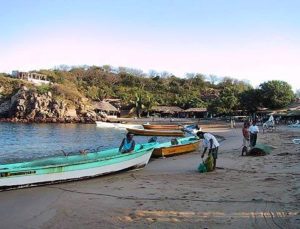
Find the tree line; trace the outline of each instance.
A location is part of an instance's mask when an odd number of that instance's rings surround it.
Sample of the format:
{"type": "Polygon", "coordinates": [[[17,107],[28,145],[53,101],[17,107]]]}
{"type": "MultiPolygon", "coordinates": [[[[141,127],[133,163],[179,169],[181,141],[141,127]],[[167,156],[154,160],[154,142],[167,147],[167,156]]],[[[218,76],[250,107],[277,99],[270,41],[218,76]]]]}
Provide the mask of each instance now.
{"type": "Polygon", "coordinates": [[[260,107],[275,109],[283,108],[293,101],[296,97],[290,85],[283,81],[274,80],[262,83],[258,88],[253,88],[248,82],[235,79],[228,77],[206,76],[200,73],[187,73],[185,78],[180,78],[168,72],[157,72],[153,70],[146,74],[141,70],[123,67],[118,68],[114,68],[108,65],[102,66],[82,66],[76,67],[60,66],[54,69],[48,70],[41,70],[37,73],[45,74],[53,84],[49,86],[43,86],[37,87],[38,93],[44,93],[50,91],[56,96],[74,103],[81,101],[84,96],[92,100],[101,100],[109,98],[116,98],[121,99],[122,106],[135,109],[138,115],[143,111],[148,112],[154,105],[178,106],[184,109],[206,107],[210,113],[219,114],[231,114],[238,110],[242,110],[250,112],[255,112],[260,107]]]}

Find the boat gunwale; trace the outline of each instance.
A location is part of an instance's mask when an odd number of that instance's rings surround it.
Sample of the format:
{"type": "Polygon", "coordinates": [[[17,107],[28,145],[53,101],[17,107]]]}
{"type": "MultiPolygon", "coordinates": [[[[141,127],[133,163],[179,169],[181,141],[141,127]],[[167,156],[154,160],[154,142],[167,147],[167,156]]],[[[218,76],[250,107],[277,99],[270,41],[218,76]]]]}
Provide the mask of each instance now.
{"type": "MultiPolygon", "coordinates": [[[[163,149],[172,147],[181,146],[187,145],[189,144],[201,142],[199,141],[201,140],[194,136],[190,136],[188,137],[187,137],[176,139],[180,142],[185,141],[189,141],[189,142],[182,144],[171,145],[169,146],[155,147],[154,150],[157,149],[163,149]]],[[[170,140],[169,142],[161,143],[162,144],[170,143],[170,140]]]]}
{"type": "Polygon", "coordinates": [[[142,129],[130,128],[126,128],[127,131],[132,133],[136,135],[149,136],[176,136],[181,137],[179,136],[184,136],[185,133],[183,131],[179,130],[168,130],[164,129],[160,130],[156,129],[142,129]],[[150,135],[145,135],[148,134],[150,135]],[[154,135],[151,135],[152,134],[154,135]]]}
{"type": "Polygon", "coordinates": [[[150,130],[183,130],[183,126],[182,125],[174,124],[143,124],[141,125],[145,128],[143,129],[150,130]]]}
{"type": "MultiPolygon", "coordinates": [[[[0,173],[13,172],[17,172],[35,170],[44,169],[48,169],[61,167],[77,165],[103,161],[108,160],[114,159],[116,158],[127,157],[131,155],[138,154],[144,155],[146,153],[150,150],[154,149],[155,148],[155,144],[153,144],[153,146],[140,149],[136,150],[133,154],[132,152],[126,153],[122,153],[111,156],[95,159],[94,159],[79,161],[72,163],[68,163],[60,164],[54,165],[56,164],[42,166],[28,167],[18,168],[6,169],[4,168],[0,169],[0,173]]],[[[72,155],[71,157],[85,156],[87,155],[72,155]]],[[[35,161],[30,161],[27,163],[33,162],[35,161]]],[[[47,158],[47,160],[50,159],[52,158],[47,158]]],[[[100,152],[95,152],[98,153],[100,152]]],[[[89,153],[92,154],[94,153],[89,153]]],[[[43,160],[45,159],[40,159],[43,160]]],[[[28,162],[23,162],[26,163],[28,162]]],[[[7,164],[10,165],[12,164],[7,164]]],[[[1,180],[1,175],[0,178],[1,180]]]]}
{"type": "Polygon", "coordinates": [[[180,146],[184,146],[192,144],[198,143],[201,141],[199,140],[193,140],[193,141],[183,144],[179,144],[175,145],[165,146],[157,148],[156,148],[153,150],[158,149],[162,149],[171,148],[175,148],[180,146]]]}

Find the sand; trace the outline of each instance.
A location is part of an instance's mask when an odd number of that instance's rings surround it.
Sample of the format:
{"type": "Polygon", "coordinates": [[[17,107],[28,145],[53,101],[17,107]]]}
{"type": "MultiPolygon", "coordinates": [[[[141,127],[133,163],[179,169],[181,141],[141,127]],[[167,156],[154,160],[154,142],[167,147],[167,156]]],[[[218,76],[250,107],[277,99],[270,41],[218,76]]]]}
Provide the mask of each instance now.
{"type": "Polygon", "coordinates": [[[296,129],[290,129],[286,127],[279,127],[276,132],[260,133],[257,142],[269,144],[275,147],[271,154],[263,157],[241,157],[241,129],[212,128],[202,128],[225,138],[220,148],[216,171],[203,174],[198,173],[196,169],[201,161],[200,152],[196,152],[169,158],[152,160],[145,168],[139,170],[122,172],[88,180],[24,189],[0,192],[0,210],[1,228],[127,228],[300,228],[300,145],[293,144],[291,140],[296,137],[300,138],[300,131],[296,129]]]}

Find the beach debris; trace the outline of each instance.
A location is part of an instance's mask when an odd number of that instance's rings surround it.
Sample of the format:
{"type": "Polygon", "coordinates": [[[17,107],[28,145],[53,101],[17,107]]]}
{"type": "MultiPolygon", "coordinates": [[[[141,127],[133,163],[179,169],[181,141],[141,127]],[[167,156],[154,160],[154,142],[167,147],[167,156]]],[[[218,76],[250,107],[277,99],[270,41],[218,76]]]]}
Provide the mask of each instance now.
{"type": "Polygon", "coordinates": [[[263,180],[265,181],[276,181],[277,179],[272,177],[268,177],[263,180]]]}
{"type": "Polygon", "coordinates": [[[276,156],[284,156],[291,155],[291,154],[287,152],[283,152],[283,153],[276,154],[276,156]]]}

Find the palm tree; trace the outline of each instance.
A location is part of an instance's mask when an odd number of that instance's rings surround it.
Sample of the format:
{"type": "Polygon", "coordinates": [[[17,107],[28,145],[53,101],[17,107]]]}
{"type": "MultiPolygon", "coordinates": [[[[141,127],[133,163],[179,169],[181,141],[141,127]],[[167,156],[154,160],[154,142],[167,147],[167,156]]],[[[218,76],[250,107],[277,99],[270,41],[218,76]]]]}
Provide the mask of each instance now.
{"type": "Polygon", "coordinates": [[[134,105],[133,106],[129,113],[130,113],[136,112],[138,118],[140,118],[142,112],[145,107],[143,103],[143,91],[139,90],[141,91],[139,91],[135,93],[135,97],[133,101],[130,102],[134,105]]]}
{"type": "Polygon", "coordinates": [[[145,100],[146,100],[144,104],[145,109],[147,112],[147,117],[149,117],[149,113],[153,106],[159,105],[158,104],[157,102],[151,94],[147,94],[145,100]]]}

